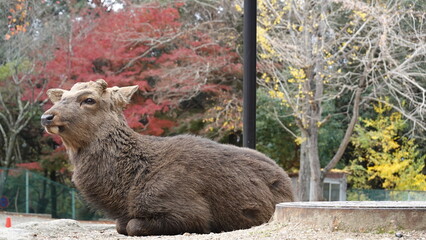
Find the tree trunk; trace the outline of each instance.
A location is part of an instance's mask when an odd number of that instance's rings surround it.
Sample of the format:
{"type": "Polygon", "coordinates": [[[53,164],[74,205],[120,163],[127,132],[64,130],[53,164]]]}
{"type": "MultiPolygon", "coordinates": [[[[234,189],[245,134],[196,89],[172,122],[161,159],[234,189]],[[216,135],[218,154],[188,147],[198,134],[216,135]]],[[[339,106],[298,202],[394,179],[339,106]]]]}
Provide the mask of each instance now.
{"type": "Polygon", "coordinates": [[[322,182],[321,175],[321,169],[319,157],[318,146],[318,129],[315,125],[310,127],[310,133],[307,140],[309,160],[310,160],[310,171],[311,175],[310,177],[309,200],[312,201],[319,201],[323,200],[322,182]]]}
{"type": "Polygon", "coordinates": [[[321,169],[318,150],[318,127],[311,127],[310,131],[302,131],[302,135],[303,143],[301,144],[300,163],[300,167],[298,181],[298,193],[299,201],[322,201],[323,197],[321,173],[321,169]]]}
{"type": "Polygon", "coordinates": [[[7,142],[8,144],[6,145],[5,143],[5,156],[4,161],[2,165],[7,168],[9,168],[11,165],[13,161],[12,161],[14,146],[15,148],[15,143],[17,138],[17,134],[19,134],[14,130],[16,129],[11,129],[10,131],[11,133],[7,142]]]}
{"type": "MultiPolygon", "coordinates": [[[[319,78],[318,74],[314,74],[316,68],[321,68],[321,64],[320,67],[310,68],[306,68],[305,71],[308,79],[303,85],[304,92],[315,92],[314,96],[305,96],[303,100],[303,111],[304,113],[301,118],[298,125],[301,127],[302,139],[304,143],[301,147],[301,154],[304,153],[301,157],[301,169],[302,167],[302,162],[306,164],[305,168],[309,168],[309,185],[305,191],[309,191],[309,201],[319,201],[323,200],[322,182],[321,173],[321,168],[319,156],[318,143],[319,128],[321,123],[321,100],[323,96],[323,86],[322,79],[317,79],[319,78]]],[[[304,174],[301,171],[300,174],[304,174]]]]}
{"type": "MultiPolygon", "coordinates": [[[[298,179],[298,200],[301,201],[309,201],[309,195],[310,175],[310,166],[308,154],[307,150],[307,146],[306,148],[307,142],[305,141],[301,143],[300,154],[300,167],[298,179]]],[[[303,134],[302,137],[304,137],[303,134]]]]}

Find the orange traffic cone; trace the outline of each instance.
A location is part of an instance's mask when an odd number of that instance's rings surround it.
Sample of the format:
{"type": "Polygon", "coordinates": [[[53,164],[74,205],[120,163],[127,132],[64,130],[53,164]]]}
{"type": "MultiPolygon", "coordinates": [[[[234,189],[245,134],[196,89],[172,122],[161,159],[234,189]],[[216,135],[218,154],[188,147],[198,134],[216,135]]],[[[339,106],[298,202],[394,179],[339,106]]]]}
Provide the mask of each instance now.
{"type": "Polygon", "coordinates": [[[11,222],[11,218],[9,217],[6,218],[6,223],[5,227],[8,228],[10,228],[12,226],[11,222]]]}

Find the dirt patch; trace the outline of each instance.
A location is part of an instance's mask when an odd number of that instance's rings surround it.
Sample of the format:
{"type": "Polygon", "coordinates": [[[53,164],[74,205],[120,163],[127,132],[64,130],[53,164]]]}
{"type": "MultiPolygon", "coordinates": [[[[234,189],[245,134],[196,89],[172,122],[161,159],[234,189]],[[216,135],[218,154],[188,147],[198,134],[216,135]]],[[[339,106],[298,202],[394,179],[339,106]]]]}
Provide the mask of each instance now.
{"type": "Polygon", "coordinates": [[[5,223],[6,215],[0,213],[0,240],[22,240],[31,239],[35,240],[56,239],[76,239],[87,240],[100,239],[105,240],[138,239],[151,240],[155,239],[168,240],[231,240],[252,239],[297,240],[353,240],[357,239],[361,240],[396,240],[400,239],[419,240],[426,240],[426,231],[397,231],[362,233],[353,232],[335,231],[328,229],[318,229],[299,223],[281,223],[273,222],[249,229],[215,234],[192,234],[186,233],[181,235],[169,236],[128,237],[118,234],[115,230],[114,224],[101,222],[84,222],[67,219],[59,219],[55,220],[43,217],[16,215],[12,216],[12,228],[5,228],[5,223]]]}

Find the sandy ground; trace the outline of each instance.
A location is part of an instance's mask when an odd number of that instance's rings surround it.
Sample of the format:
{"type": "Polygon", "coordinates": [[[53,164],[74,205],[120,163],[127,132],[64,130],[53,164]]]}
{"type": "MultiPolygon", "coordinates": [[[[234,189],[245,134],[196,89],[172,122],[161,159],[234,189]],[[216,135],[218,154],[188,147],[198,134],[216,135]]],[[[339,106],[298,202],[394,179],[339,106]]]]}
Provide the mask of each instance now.
{"type": "Polygon", "coordinates": [[[91,240],[95,239],[110,240],[132,239],[133,240],[139,239],[148,240],[158,239],[165,240],[231,240],[250,239],[299,240],[353,240],[357,239],[361,240],[397,240],[401,239],[418,240],[426,240],[426,231],[373,232],[369,233],[362,233],[338,231],[333,231],[330,229],[317,229],[298,223],[288,223],[286,224],[273,222],[249,229],[215,234],[192,234],[186,233],[181,235],[171,236],[128,237],[116,233],[114,224],[110,222],[92,222],[78,221],[66,219],[51,219],[47,217],[32,215],[25,215],[0,212],[0,240],[21,240],[32,239],[36,240],[47,239],[64,239],[68,240],[75,239],[91,240]],[[12,223],[12,228],[6,228],[5,225],[7,216],[11,217],[12,223]]]}

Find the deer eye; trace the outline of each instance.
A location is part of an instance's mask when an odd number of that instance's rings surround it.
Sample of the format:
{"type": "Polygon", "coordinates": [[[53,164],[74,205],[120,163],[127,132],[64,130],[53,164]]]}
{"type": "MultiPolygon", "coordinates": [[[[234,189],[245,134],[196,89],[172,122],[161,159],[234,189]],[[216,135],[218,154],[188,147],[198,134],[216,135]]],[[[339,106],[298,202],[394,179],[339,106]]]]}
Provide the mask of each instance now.
{"type": "Polygon", "coordinates": [[[85,104],[92,105],[96,103],[96,101],[92,98],[88,98],[84,100],[83,103],[85,104]]]}

